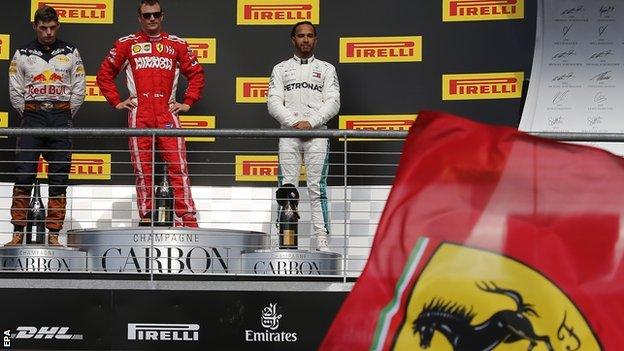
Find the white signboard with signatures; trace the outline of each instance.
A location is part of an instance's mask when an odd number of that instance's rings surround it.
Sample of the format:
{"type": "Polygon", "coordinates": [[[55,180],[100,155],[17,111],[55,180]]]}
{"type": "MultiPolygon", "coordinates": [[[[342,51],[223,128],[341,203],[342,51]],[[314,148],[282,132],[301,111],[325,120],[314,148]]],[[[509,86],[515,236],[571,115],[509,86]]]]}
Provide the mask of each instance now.
{"type": "MultiPolygon", "coordinates": [[[[529,89],[519,129],[526,131],[565,132],[589,132],[593,133],[624,132],[624,0],[540,0],[539,4],[536,35],[536,45],[529,89]]],[[[624,154],[624,148],[604,143],[597,143],[593,145],[605,148],[619,154],[624,154]]]]}

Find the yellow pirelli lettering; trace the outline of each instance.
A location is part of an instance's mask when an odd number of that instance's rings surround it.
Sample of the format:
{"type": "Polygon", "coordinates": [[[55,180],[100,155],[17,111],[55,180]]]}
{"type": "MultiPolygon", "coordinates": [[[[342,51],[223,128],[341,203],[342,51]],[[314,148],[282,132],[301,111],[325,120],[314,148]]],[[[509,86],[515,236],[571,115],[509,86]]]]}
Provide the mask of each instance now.
{"type": "Polygon", "coordinates": [[[31,0],[31,21],[34,21],[34,14],[39,7],[46,6],[50,6],[55,9],[59,17],[59,21],[62,23],[99,24],[111,24],[115,21],[113,20],[114,12],[114,0],[60,0],[56,1],[52,0],[31,0]]]}
{"type": "Polygon", "coordinates": [[[352,37],[340,38],[340,63],[374,63],[397,62],[415,62],[422,61],[422,36],[405,36],[403,37],[352,37]]]}
{"type": "Polygon", "coordinates": [[[490,99],[499,99],[520,98],[522,93],[522,87],[524,76],[524,72],[507,72],[503,73],[488,73],[466,74],[446,74],[442,76],[443,100],[467,100],[490,99]]]}
{"type": "Polygon", "coordinates": [[[236,77],[236,103],[266,103],[267,99],[269,79],[268,77],[236,77]]]}
{"type": "MultiPolygon", "coordinates": [[[[215,129],[216,123],[216,116],[190,115],[180,115],[179,118],[182,129],[215,129]]],[[[186,142],[214,142],[216,138],[212,137],[185,137],[186,142]]]]}
{"type": "Polygon", "coordinates": [[[319,0],[237,0],[237,25],[291,25],[303,21],[309,21],[314,24],[319,24],[319,0]]]}
{"type": "Polygon", "coordinates": [[[466,21],[508,20],[515,19],[524,19],[524,0],[443,0],[443,22],[466,21]]]}

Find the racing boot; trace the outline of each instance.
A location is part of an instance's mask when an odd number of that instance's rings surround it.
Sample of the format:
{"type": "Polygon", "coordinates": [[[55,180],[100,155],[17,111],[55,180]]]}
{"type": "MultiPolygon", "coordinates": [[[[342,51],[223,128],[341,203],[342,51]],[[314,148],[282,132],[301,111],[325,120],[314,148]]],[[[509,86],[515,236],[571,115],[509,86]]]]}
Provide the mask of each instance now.
{"type": "Polygon", "coordinates": [[[46,218],[46,227],[49,229],[50,233],[56,233],[58,236],[58,233],[62,227],[65,219],[66,211],[66,198],[64,194],[62,195],[49,197],[48,202],[48,210],[46,218]]]}
{"type": "Polygon", "coordinates": [[[330,251],[328,245],[328,236],[325,234],[316,234],[310,237],[310,250],[313,251],[319,251],[328,252],[330,251]]]}
{"type": "Polygon", "coordinates": [[[182,218],[176,223],[177,225],[176,226],[191,228],[199,228],[198,223],[196,217],[194,213],[187,213],[182,216],[182,218]]]}
{"type": "Polygon", "coordinates": [[[24,232],[23,234],[24,227],[15,226],[14,232],[11,240],[3,245],[8,246],[17,246],[22,245],[24,237],[24,232]]]}
{"type": "Polygon", "coordinates": [[[48,236],[48,246],[55,246],[59,247],[62,246],[59,241],[59,232],[57,231],[50,230],[48,236]]]}

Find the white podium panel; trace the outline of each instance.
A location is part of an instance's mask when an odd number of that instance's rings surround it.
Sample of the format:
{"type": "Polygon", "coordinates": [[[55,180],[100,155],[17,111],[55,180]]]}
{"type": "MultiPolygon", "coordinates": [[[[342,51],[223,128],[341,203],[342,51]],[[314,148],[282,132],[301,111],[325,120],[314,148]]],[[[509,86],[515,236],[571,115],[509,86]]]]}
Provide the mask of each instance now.
{"type": "Polygon", "coordinates": [[[270,242],[268,234],[260,232],[217,229],[200,229],[157,227],[135,227],[131,228],[95,230],[77,230],[68,232],[68,246],[87,251],[87,269],[92,272],[165,273],[177,274],[184,273],[241,273],[241,253],[245,251],[266,248],[270,242]]]}

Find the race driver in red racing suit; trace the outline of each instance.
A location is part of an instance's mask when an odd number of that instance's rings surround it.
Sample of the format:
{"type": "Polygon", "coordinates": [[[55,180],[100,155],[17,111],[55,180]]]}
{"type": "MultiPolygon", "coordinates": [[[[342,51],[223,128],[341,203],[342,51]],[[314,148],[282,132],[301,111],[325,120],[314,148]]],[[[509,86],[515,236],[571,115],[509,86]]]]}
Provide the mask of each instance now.
{"type": "MultiPolygon", "coordinates": [[[[110,104],[118,109],[128,109],[128,123],[130,128],[180,128],[178,113],[187,111],[200,97],[204,82],[203,70],[196,57],[189,49],[188,44],[180,38],[161,31],[161,23],[164,16],[158,0],[143,0],[139,8],[139,19],[142,31],[118,39],[101,65],[97,77],[97,83],[101,92],[110,104]],[[114,80],[120,70],[125,70],[129,94],[129,98],[122,102],[114,80]],[[189,80],[183,103],[175,102],[177,83],[180,72],[189,80]]],[[[183,137],[157,137],[156,146],[160,151],[161,158],[167,163],[170,181],[174,190],[176,223],[186,227],[197,227],[196,210],[191,194],[187,165],[185,141],[183,137]]],[[[149,223],[152,215],[152,137],[130,137],[129,146],[136,179],[136,187],[141,224],[149,223]]]]}

